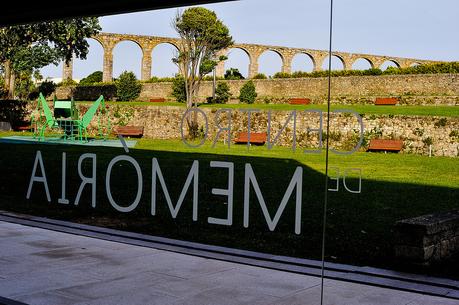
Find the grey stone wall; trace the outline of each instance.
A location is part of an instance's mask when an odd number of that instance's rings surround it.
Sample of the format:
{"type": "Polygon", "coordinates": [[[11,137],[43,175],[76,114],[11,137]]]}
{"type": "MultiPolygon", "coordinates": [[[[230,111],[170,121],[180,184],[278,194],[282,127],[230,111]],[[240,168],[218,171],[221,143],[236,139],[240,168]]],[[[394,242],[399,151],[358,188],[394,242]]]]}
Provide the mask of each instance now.
{"type": "MultiPolygon", "coordinates": [[[[430,74],[428,75],[400,75],[366,76],[336,77],[332,79],[332,102],[336,104],[353,104],[357,103],[372,104],[375,98],[393,96],[401,97],[400,104],[434,104],[459,105],[459,74],[430,74]]],[[[277,103],[288,102],[288,98],[297,97],[311,98],[313,103],[326,103],[328,80],[324,78],[299,78],[297,79],[287,79],[253,80],[258,94],[258,102],[266,102],[277,103]]],[[[175,100],[172,96],[172,83],[144,83],[139,100],[146,101],[154,97],[161,97],[171,100],[175,100]]],[[[198,96],[199,101],[205,102],[205,98],[212,95],[212,82],[207,81],[202,83],[198,96]]],[[[247,80],[233,80],[228,82],[233,97],[237,99],[240,89],[247,80]]],[[[67,98],[73,94],[70,87],[59,87],[56,91],[58,98],[67,98]]]]}
{"type": "MultiPolygon", "coordinates": [[[[459,156],[459,118],[444,118],[425,116],[406,116],[368,115],[363,117],[364,129],[364,150],[371,138],[400,139],[404,141],[403,153],[411,153],[425,155],[429,155],[429,145],[432,145],[432,155],[455,157],[459,156]]],[[[180,125],[182,116],[185,111],[185,107],[159,106],[126,106],[110,105],[110,114],[114,125],[125,125],[144,126],[144,133],[145,137],[157,139],[180,139],[180,125]]],[[[357,144],[360,126],[355,118],[348,114],[333,114],[331,118],[331,130],[330,135],[331,147],[343,150],[350,150],[357,144]]],[[[297,113],[296,144],[298,149],[315,149],[319,146],[318,132],[307,130],[319,128],[319,115],[312,113],[297,113]]],[[[236,110],[232,110],[231,115],[232,140],[237,136],[238,132],[247,131],[247,113],[236,110]]],[[[263,111],[251,114],[251,132],[267,132],[268,120],[268,111],[263,111]]],[[[290,114],[290,111],[272,111],[271,131],[273,137],[280,131],[290,114]]],[[[214,141],[218,129],[216,125],[216,109],[199,108],[206,114],[209,123],[208,142],[214,141]]],[[[293,143],[293,120],[290,120],[285,129],[280,135],[276,145],[292,147],[293,143]]],[[[219,119],[220,126],[224,127],[228,126],[227,113],[221,113],[219,119]]],[[[199,114],[199,125],[204,127],[205,121],[199,114]]],[[[323,126],[326,127],[326,116],[323,112],[323,126]]],[[[225,138],[225,132],[218,139],[222,142],[225,138]]]]}

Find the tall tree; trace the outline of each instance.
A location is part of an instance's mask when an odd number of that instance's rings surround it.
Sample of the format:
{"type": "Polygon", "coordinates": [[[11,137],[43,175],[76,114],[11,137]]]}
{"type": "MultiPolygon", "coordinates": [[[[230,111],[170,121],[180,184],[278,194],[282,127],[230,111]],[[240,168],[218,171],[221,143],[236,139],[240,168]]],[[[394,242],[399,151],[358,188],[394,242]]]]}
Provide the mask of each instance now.
{"type": "Polygon", "coordinates": [[[70,62],[74,55],[78,58],[85,59],[89,49],[89,45],[86,39],[98,33],[101,29],[97,18],[92,17],[67,20],[50,21],[31,24],[19,25],[0,28],[0,62],[2,62],[4,67],[4,85],[9,97],[13,97],[16,77],[22,73],[33,74],[37,70],[51,63],[57,64],[62,59],[66,64],[70,62]]]}
{"type": "MultiPolygon", "coordinates": [[[[172,23],[180,38],[177,55],[173,60],[178,65],[179,69],[185,80],[186,96],[186,103],[188,109],[197,104],[195,99],[204,76],[212,71],[219,61],[227,59],[223,56],[217,57],[218,52],[232,45],[233,41],[228,29],[213,11],[200,7],[194,7],[185,10],[183,13],[178,13],[172,23]]],[[[187,118],[187,122],[191,136],[194,137],[197,130],[197,120],[195,115],[193,119],[187,118]]]]}

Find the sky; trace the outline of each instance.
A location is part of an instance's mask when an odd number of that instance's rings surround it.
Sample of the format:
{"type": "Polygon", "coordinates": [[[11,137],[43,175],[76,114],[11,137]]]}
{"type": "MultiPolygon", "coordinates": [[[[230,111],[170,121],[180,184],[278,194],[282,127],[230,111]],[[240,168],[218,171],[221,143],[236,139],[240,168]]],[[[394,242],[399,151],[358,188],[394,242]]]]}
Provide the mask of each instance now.
{"type": "MultiPolygon", "coordinates": [[[[459,61],[459,0],[389,0],[381,1],[359,0],[334,0],[332,49],[338,51],[436,60],[459,61]]],[[[236,43],[252,43],[327,50],[329,41],[330,0],[242,0],[241,1],[202,5],[216,12],[217,16],[227,25],[236,43]]],[[[103,32],[121,33],[160,36],[178,37],[171,26],[171,21],[179,9],[175,8],[101,17],[99,19],[103,32]]],[[[140,78],[141,50],[134,42],[121,42],[114,48],[114,78],[125,70],[134,72],[140,78]]],[[[172,76],[177,72],[177,67],[170,61],[175,52],[172,46],[162,43],[152,51],[152,75],[161,77],[172,76]]],[[[90,50],[86,61],[76,59],[74,63],[74,79],[80,79],[97,70],[102,70],[103,54],[102,47],[95,41],[89,38],[90,50]]],[[[259,59],[259,72],[271,75],[281,70],[281,59],[275,52],[266,52],[259,59]]],[[[224,68],[238,68],[246,77],[249,60],[242,50],[232,49],[224,68]]],[[[312,64],[306,55],[295,57],[292,64],[292,71],[311,71],[312,64]]],[[[58,66],[49,65],[41,70],[44,77],[62,77],[62,63],[58,66]]],[[[368,69],[367,63],[363,60],[353,68],[368,69]]],[[[339,69],[341,64],[333,59],[332,68],[339,69]]]]}

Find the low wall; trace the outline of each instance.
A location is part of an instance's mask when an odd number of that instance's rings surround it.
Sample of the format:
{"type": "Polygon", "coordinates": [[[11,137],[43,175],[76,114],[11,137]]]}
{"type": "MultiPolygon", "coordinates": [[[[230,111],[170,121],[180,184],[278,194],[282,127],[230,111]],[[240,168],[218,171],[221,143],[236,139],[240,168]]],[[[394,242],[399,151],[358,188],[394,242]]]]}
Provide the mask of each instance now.
{"type": "Polygon", "coordinates": [[[442,213],[426,215],[397,222],[395,226],[396,240],[395,252],[397,257],[403,260],[418,264],[427,265],[447,259],[455,255],[459,254],[459,210],[442,213]]]}
{"type": "MultiPolygon", "coordinates": [[[[405,142],[402,152],[429,155],[429,145],[432,145],[432,155],[455,157],[459,156],[459,118],[443,118],[427,116],[402,116],[380,115],[368,115],[363,117],[364,129],[364,149],[371,138],[401,139],[405,142]]],[[[110,105],[110,114],[113,125],[125,125],[144,126],[144,137],[159,139],[179,139],[181,134],[180,130],[181,118],[185,111],[185,107],[161,106],[126,106],[110,105]]],[[[331,146],[337,149],[348,150],[356,145],[360,126],[354,116],[343,114],[339,115],[333,114],[331,122],[331,130],[330,134],[331,146]]],[[[319,128],[319,114],[298,112],[296,128],[296,144],[299,149],[304,148],[313,149],[319,146],[318,132],[312,131],[308,132],[308,128],[313,129],[319,128]]],[[[231,129],[232,139],[237,138],[237,132],[247,131],[247,113],[234,110],[231,113],[231,129]]],[[[251,114],[251,131],[256,132],[267,132],[268,118],[268,111],[263,111],[251,114]]],[[[291,113],[287,111],[272,111],[271,131],[273,136],[279,132],[291,113]]],[[[209,123],[208,141],[213,141],[218,130],[216,123],[216,109],[199,108],[206,114],[209,123]]],[[[292,119],[281,134],[276,145],[287,146],[292,146],[294,125],[292,119]]],[[[219,119],[220,127],[228,126],[227,113],[222,113],[219,119]]],[[[199,115],[199,125],[204,126],[206,121],[199,115]]],[[[326,125],[326,116],[324,112],[323,117],[323,129],[326,125]]],[[[225,137],[223,132],[219,140],[223,141],[225,137]]],[[[86,109],[82,109],[79,113],[84,113],[86,109]]]]}
{"type": "MultiPolygon", "coordinates": [[[[459,74],[413,74],[411,75],[352,76],[344,77],[333,77],[332,82],[332,97],[333,103],[343,104],[356,103],[373,103],[376,97],[397,96],[401,97],[400,104],[436,104],[459,105],[459,74]]],[[[253,80],[255,84],[259,102],[285,102],[292,97],[306,97],[311,98],[313,103],[324,103],[326,99],[328,82],[327,78],[292,78],[286,79],[253,80]]],[[[172,100],[172,84],[164,82],[144,83],[139,99],[145,101],[153,97],[162,97],[172,100]]],[[[205,101],[205,98],[212,95],[212,82],[207,81],[202,83],[198,96],[201,101],[205,101]]],[[[248,80],[232,80],[227,82],[234,99],[238,97],[240,88],[248,80]]],[[[58,98],[69,98],[72,94],[73,87],[59,87],[56,91],[58,98]]]]}

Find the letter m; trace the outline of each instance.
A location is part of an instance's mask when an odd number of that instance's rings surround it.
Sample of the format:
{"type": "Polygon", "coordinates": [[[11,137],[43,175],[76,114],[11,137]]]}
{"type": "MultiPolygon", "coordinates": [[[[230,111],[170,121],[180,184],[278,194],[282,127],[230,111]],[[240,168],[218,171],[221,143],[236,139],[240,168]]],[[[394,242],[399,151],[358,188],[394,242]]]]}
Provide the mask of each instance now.
{"type": "Polygon", "coordinates": [[[302,193],[302,167],[298,166],[296,169],[279,206],[273,219],[271,219],[269,212],[252,168],[250,164],[246,164],[245,167],[244,201],[244,217],[243,222],[245,227],[249,227],[249,214],[250,192],[250,184],[252,184],[254,190],[269,228],[272,232],[276,227],[278,222],[286,206],[288,201],[292,194],[295,187],[296,187],[296,200],[295,223],[295,234],[301,234],[301,215],[302,193]]]}
{"type": "Polygon", "coordinates": [[[181,192],[177,203],[175,207],[174,207],[162,173],[157,159],[153,157],[152,174],[152,181],[151,214],[154,215],[156,214],[156,188],[157,182],[156,178],[158,177],[159,181],[167,202],[170,211],[173,218],[176,218],[192,180],[194,181],[193,188],[193,216],[192,214],[193,221],[197,221],[198,209],[198,183],[199,163],[196,159],[193,163],[187,178],[181,192]]]}

